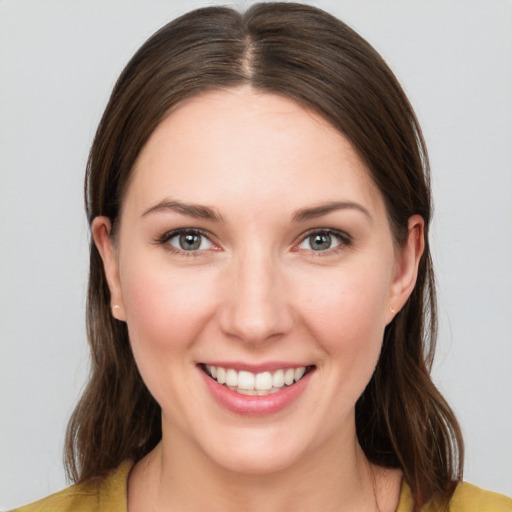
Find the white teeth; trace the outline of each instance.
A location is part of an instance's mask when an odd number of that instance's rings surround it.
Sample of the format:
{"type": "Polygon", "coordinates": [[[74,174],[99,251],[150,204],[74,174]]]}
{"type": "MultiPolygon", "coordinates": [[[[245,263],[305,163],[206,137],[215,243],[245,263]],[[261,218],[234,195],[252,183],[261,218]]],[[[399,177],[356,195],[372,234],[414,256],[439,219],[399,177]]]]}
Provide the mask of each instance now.
{"type": "Polygon", "coordinates": [[[284,378],[285,384],[289,385],[293,384],[294,380],[295,373],[294,369],[287,369],[284,375],[284,378]]]}
{"type": "Polygon", "coordinates": [[[241,394],[246,395],[253,396],[257,393],[254,389],[250,390],[246,389],[241,389],[243,388],[238,387],[236,391],[241,394]]]}
{"type": "Polygon", "coordinates": [[[238,385],[238,375],[236,371],[232,369],[228,369],[226,372],[226,385],[229,386],[237,387],[238,385]]]}
{"type": "Polygon", "coordinates": [[[273,374],[272,381],[272,385],[277,388],[281,387],[285,384],[284,371],[282,370],[278,370],[273,374]]]}
{"type": "MultiPolygon", "coordinates": [[[[217,367],[217,375],[216,380],[217,380],[219,384],[225,384],[226,382],[226,370],[222,367],[217,367]]],[[[213,378],[213,374],[212,372],[212,376],[213,378]]]]}
{"type": "Polygon", "coordinates": [[[298,381],[303,377],[306,371],[306,367],[280,369],[274,372],[267,371],[256,374],[246,371],[237,371],[230,368],[218,367],[210,365],[206,365],[207,372],[220,384],[224,384],[230,389],[244,395],[254,396],[255,395],[262,396],[277,392],[285,386],[289,386],[298,381]]]}
{"type": "Polygon", "coordinates": [[[255,375],[250,372],[244,371],[240,371],[238,374],[238,388],[244,390],[254,390],[255,386],[255,375]]]}
{"type": "Polygon", "coordinates": [[[301,379],[305,372],[305,368],[304,367],[300,367],[300,368],[295,369],[294,374],[294,380],[297,381],[301,379]]]}
{"type": "Polygon", "coordinates": [[[264,373],[259,373],[256,375],[255,384],[255,389],[258,390],[270,390],[272,387],[272,374],[269,372],[262,372],[264,373]]]}

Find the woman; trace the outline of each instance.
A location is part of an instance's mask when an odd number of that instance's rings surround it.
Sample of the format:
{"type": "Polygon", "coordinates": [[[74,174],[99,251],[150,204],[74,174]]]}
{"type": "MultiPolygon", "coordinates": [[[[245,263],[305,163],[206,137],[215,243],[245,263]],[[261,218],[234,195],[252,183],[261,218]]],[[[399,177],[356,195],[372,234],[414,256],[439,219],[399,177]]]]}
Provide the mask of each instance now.
{"type": "Polygon", "coordinates": [[[462,483],[463,444],[457,421],[428,376],[434,349],[435,297],[428,239],[431,212],[427,155],[414,113],[392,73],[369,45],[341,22],[312,7],[278,3],[257,5],[242,15],[228,9],[212,8],[192,12],[159,30],[133,57],[115,87],[93,143],[86,181],[86,204],[92,234],[88,314],[94,373],[69,425],[67,461],[70,474],[78,484],[25,510],[309,510],[444,510],[512,510],[511,500],[462,483]]]}

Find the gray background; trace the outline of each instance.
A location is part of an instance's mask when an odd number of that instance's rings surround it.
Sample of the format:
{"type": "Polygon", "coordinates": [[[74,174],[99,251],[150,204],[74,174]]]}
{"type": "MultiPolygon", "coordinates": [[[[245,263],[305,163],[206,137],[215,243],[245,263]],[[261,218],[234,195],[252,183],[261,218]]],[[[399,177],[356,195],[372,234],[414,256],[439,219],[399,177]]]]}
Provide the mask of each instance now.
{"type": "MultiPolygon", "coordinates": [[[[66,486],[61,462],[64,429],[87,373],[87,352],[83,316],[85,297],[88,234],[82,208],[82,180],[88,149],[114,81],[131,55],[151,33],[173,17],[205,2],[192,1],[0,0],[0,509],[36,499],[66,486]]],[[[352,25],[380,51],[402,82],[420,118],[430,150],[436,206],[433,240],[439,287],[441,326],[435,380],[459,415],[467,445],[466,479],[480,486],[512,495],[512,154],[512,2],[507,0],[379,1],[329,0],[314,2],[352,25]]],[[[237,2],[239,8],[251,2],[237,2]]]]}

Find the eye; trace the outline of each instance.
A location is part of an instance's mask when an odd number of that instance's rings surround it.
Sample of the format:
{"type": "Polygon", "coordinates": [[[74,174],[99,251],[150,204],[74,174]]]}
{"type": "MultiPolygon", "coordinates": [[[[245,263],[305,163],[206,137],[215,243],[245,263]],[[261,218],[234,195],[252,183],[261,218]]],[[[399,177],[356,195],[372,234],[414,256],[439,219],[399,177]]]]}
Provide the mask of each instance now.
{"type": "Polygon", "coordinates": [[[342,245],[350,245],[350,236],[330,230],[321,230],[309,233],[302,241],[297,248],[304,250],[311,250],[317,252],[323,252],[335,249],[342,245]]]}
{"type": "Polygon", "coordinates": [[[214,247],[213,243],[202,233],[198,230],[181,230],[172,232],[167,234],[162,241],[163,242],[168,244],[173,248],[179,251],[192,252],[206,250],[210,249],[214,247]]]}

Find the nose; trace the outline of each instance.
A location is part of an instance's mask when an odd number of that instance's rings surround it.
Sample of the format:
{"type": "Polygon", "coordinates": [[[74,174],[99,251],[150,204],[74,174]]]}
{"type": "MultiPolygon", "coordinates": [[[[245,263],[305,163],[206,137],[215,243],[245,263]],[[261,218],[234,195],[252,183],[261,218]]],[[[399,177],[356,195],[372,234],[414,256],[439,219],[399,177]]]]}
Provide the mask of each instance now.
{"type": "Polygon", "coordinates": [[[260,344],[266,340],[275,339],[289,332],[293,324],[293,316],[291,306],[279,263],[269,255],[261,254],[245,254],[236,259],[231,266],[227,280],[229,284],[225,292],[222,310],[220,316],[220,327],[225,334],[236,337],[249,344],[260,344]]]}

